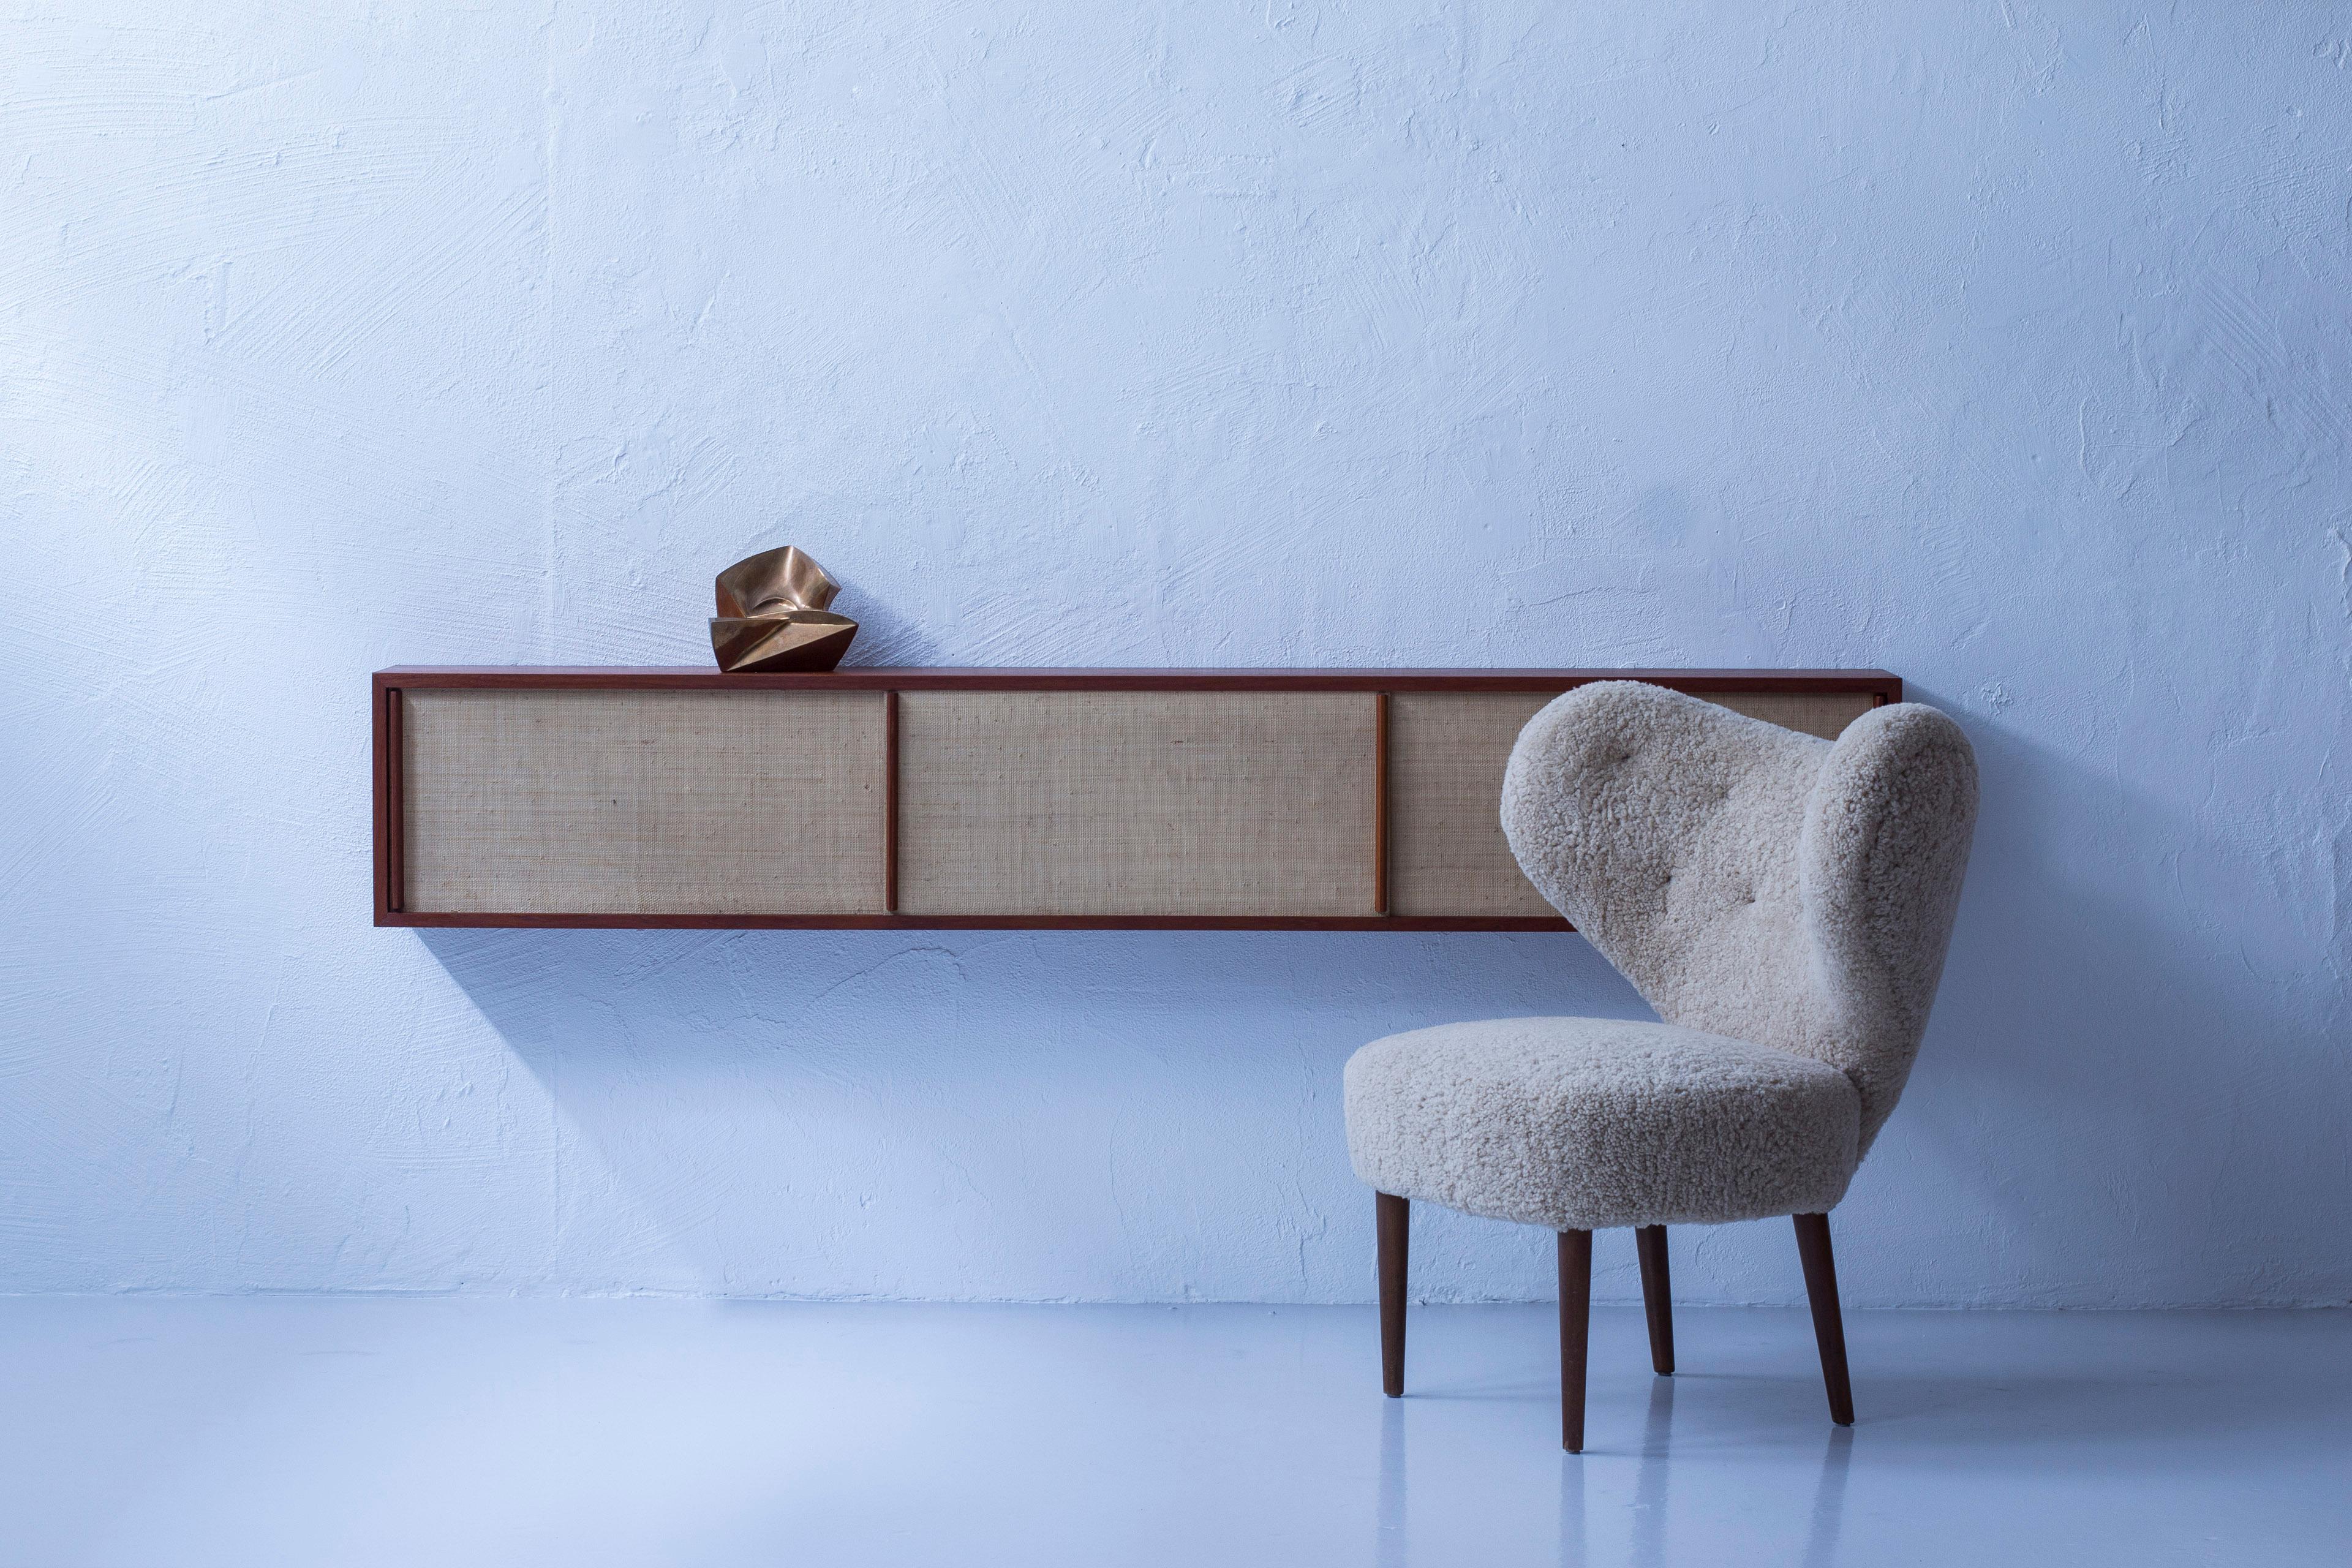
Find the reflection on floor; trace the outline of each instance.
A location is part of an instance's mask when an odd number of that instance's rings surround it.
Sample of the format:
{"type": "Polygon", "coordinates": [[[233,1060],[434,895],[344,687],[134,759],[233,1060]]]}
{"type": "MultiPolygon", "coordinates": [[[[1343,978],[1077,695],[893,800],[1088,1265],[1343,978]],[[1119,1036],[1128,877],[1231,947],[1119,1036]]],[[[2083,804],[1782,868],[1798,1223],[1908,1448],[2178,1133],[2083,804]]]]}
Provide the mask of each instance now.
{"type": "Polygon", "coordinates": [[[1831,1427],[1802,1312],[1683,1309],[1676,1377],[1651,1376],[1638,1310],[1596,1310],[1587,1456],[1557,1449],[1555,1342],[1548,1308],[1416,1309],[1404,1401],[1381,1399],[1370,1309],[985,1307],[284,1298],[0,1300],[0,1563],[76,1564],[856,1564],[2189,1563],[2345,1564],[2352,1534],[2352,1313],[2128,1314],[1854,1313],[1848,1319],[1860,1425],[1831,1427]]]}

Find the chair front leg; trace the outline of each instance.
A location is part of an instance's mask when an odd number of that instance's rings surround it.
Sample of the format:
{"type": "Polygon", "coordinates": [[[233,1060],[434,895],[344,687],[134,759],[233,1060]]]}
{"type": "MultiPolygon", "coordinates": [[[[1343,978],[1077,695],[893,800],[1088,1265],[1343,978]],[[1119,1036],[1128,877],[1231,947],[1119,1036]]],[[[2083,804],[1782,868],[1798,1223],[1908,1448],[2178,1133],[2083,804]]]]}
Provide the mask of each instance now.
{"type": "Polygon", "coordinates": [[[1826,1214],[1799,1214],[1793,1219],[1830,1406],[1836,1425],[1853,1426],[1854,1418],[1846,1352],[1828,1221],[1826,1214]]]}
{"type": "Polygon", "coordinates": [[[1663,1226],[1649,1226],[1636,1229],[1637,1251],[1654,1370],[1659,1375],[1672,1375],[1675,1368],[1670,1280],[1667,1258],[1666,1228],[1663,1226]]]}
{"type": "Polygon", "coordinates": [[[1403,1386],[1410,1203],[1403,1197],[1379,1192],[1376,1195],[1376,1228],[1383,1391],[1388,1397],[1401,1397],[1403,1386]]]}
{"type": "Polygon", "coordinates": [[[1591,1264],[1591,1233],[1588,1230],[1567,1230],[1558,1235],[1559,1300],[1561,1370],[1561,1411],[1563,1447],[1570,1453],[1581,1453],[1584,1444],[1584,1415],[1591,1264]]]}

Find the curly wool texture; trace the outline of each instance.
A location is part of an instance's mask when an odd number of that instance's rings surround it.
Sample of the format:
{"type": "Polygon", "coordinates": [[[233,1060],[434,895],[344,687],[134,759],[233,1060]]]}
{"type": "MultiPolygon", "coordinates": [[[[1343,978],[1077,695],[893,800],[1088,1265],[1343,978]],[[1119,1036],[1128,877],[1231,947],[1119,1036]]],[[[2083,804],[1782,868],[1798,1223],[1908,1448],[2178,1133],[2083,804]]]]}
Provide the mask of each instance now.
{"type": "Polygon", "coordinates": [[[1502,793],[1502,826],[1528,878],[1634,985],[1665,1025],[1516,1019],[1420,1031],[1374,1043],[1349,1065],[1347,1105],[1351,1157],[1360,1176],[1380,1190],[1559,1228],[1724,1221],[1828,1208],[1900,1097],[1940,976],[1976,811],[1976,765],[1964,734],[1941,712],[1911,703],[1875,709],[1825,742],[1644,683],[1604,681],[1563,695],[1528,721],[1515,746],[1502,793]],[[1849,1089],[1853,1131],[1843,1142],[1825,1132],[1828,1100],[1787,1083],[1822,1084],[1822,1068],[1849,1089]],[[1790,1059],[1807,1077],[1784,1082],[1763,1068],[1790,1059]]]}
{"type": "Polygon", "coordinates": [[[1824,1211],[1842,1197],[1855,1163],[1859,1100],[1853,1084],[1835,1068],[1765,1046],[1663,1025],[1598,1019],[1535,1017],[1448,1025],[1391,1037],[1359,1050],[1345,1068],[1350,1143],[1358,1173],[1378,1189],[1499,1218],[1580,1229],[1669,1223],[1706,1223],[1757,1215],[1824,1211]]]}

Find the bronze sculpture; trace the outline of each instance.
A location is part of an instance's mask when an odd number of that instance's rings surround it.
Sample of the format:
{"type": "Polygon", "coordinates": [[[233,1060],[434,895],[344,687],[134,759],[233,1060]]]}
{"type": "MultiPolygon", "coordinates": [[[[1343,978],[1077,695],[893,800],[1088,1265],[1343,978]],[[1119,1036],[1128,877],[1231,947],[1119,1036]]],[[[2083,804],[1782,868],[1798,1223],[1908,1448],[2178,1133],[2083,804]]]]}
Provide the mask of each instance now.
{"type": "Polygon", "coordinates": [[[722,672],[820,672],[833,670],[848,649],[858,627],[855,620],[826,611],[840,587],[816,562],[796,547],[788,546],[751,555],[719,573],[715,583],[719,616],[710,621],[711,643],[722,672]]]}

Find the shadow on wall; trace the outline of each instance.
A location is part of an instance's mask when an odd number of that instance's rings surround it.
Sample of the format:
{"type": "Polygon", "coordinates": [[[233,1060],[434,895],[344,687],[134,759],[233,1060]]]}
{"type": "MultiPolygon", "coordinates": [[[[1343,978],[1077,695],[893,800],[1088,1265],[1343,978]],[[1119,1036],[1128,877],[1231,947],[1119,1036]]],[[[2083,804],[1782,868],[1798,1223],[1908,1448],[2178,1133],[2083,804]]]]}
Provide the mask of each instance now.
{"type": "Polygon", "coordinates": [[[857,619],[860,628],[844,662],[845,667],[918,667],[940,663],[938,640],[922,628],[922,622],[890,606],[887,603],[858,595],[851,584],[835,608],[857,619]]]}
{"type": "MultiPolygon", "coordinates": [[[[2352,1191],[2341,1137],[2347,1066],[2343,1046],[2294,1007],[2314,989],[2263,922],[2292,925],[2296,915],[2203,824],[1979,714],[1963,715],[1980,763],[1983,803],[1958,928],[1927,1038],[1904,1101],[1842,1209],[1841,1273],[1902,1257],[1906,1279],[1878,1286],[1903,1301],[2029,1305],[2335,1304],[2347,1283],[2312,1262],[2344,1254],[2324,1228],[2352,1191]],[[2123,896],[2136,875],[2146,896],[2123,896]]],[[[1963,705],[1915,687],[1912,698],[1961,714],[1963,705]]]]}
{"type": "MultiPolygon", "coordinates": [[[[841,1298],[1364,1300],[1371,1295],[1370,1206],[1346,1163],[1339,1083],[1347,1055],[1377,1036],[1455,1018],[1551,1013],[1648,1017],[1633,993],[1580,938],[1359,934],[439,931],[421,939],[547,1090],[559,1116],[555,1288],[841,1298]]],[[[2340,1045],[2294,1017],[2254,947],[2218,938],[2258,897],[2200,849],[2196,826],[1979,716],[1968,722],[1982,764],[1985,805],[1945,988],[1906,1100],[1839,1213],[1841,1277],[1850,1304],[2156,1305],[2341,1300],[2327,1220],[2352,1194],[2338,1133],[2346,1068],[2340,1045]],[[2116,866],[2143,871],[2148,898],[2117,897],[2116,866]],[[2220,888],[2218,910],[2189,908],[2180,886],[2220,888]]],[[[1440,1300],[1548,1298],[1550,1247],[1539,1231],[1435,1214],[1416,1217],[1415,1295],[1440,1300]]],[[[1678,1230],[1676,1274],[1690,1300],[1796,1301],[1801,1287],[1784,1224],[1678,1230]]],[[[1603,1238],[1601,1299],[1634,1299],[1630,1248],[1603,1238]]]]}
{"type": "Polygon", "coordinates": [[[1597,1010],[1640,1016],[1641,1002],[1579,938],[1553,935],[1441,939],[1415,934],[430,931],[420,937],[520,1059],[545,1084],[557,1112],[559,1287],[839,1298],[1355,1300],[1370,1295],[1370,1204],[1345,1162],[1339,1069],[1352,1049],[1380,1034],[1478,1014],[1597,1010]]]}

